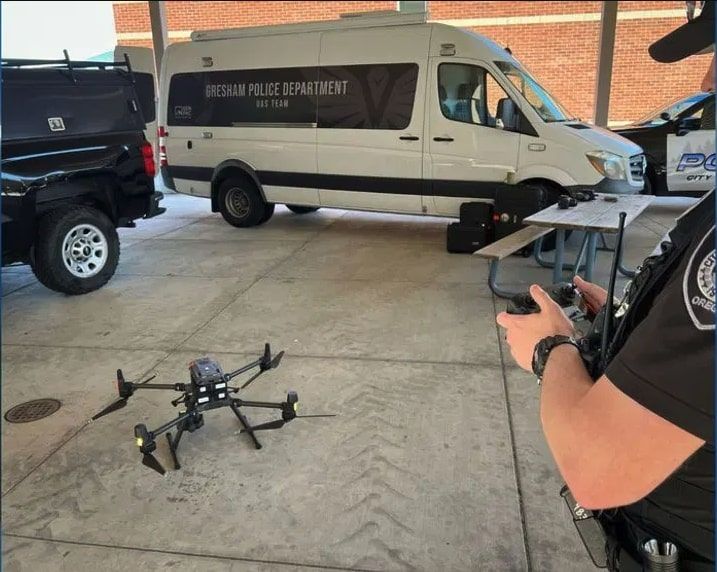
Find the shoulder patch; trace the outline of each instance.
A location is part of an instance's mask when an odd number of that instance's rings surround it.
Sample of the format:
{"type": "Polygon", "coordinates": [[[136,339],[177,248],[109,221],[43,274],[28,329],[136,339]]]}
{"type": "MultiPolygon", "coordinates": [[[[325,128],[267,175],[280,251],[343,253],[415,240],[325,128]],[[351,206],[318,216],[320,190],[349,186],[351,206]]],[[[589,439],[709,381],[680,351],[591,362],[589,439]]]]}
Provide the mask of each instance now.
{"type": "Polygon", "coordinates": [[[716,257],[714,241],[714,233],[715,227],[713,226],[702,239],[691,256],[684,274],[683,283],[683,295],[687,311],[697,330],[715,330],[715,277],[716,257]]]}

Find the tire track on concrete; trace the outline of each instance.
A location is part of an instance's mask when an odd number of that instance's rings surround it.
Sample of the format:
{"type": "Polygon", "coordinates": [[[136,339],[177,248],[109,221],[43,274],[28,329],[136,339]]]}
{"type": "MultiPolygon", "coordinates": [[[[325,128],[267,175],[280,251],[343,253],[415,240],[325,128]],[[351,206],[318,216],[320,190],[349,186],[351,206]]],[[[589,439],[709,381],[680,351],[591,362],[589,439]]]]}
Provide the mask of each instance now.
{"type": "Polygon", "coordinates": [[[349,566],[377,568],[385,570],[414,570],[417,566],[411,561],[417,556],[404,554],[403,547],[421,544],[421,532],[415,525],[422,522],[419,502],[422,476],[415,469],[415,457],[411,450],[412,444],[408,439],[415,419],[412,412],[421,410],[426,392],[435,389],[430,381],[420,381],[409,377],[405,379],[392,379],[385,383],[373,380],[356,385],[345,386],[336,397],[335,407],[344,412],[346,423],[349,427],[337,441],[335,449],[341,453],[338,462],[338,483],[343,490],[344,500],[337,503],[337,512],[331,517],[336,526],[331,549],[357,555],[349,566]]]}

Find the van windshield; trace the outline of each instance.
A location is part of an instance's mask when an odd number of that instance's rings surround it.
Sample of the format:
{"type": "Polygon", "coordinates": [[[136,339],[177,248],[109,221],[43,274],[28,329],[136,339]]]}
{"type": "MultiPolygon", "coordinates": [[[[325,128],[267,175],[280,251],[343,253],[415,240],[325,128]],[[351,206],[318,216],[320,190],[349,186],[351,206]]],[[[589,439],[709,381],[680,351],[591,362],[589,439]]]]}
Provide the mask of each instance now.
{"type": "Polygon", "coordinates": [[[568,113],[562,105],[558,102],[525,70],[509,62],[501,61],[494,62],[498,68],[513,84],[521,93],[525,99],[535,110],[545,122],[558,122],[576,119],[568,113]]]}

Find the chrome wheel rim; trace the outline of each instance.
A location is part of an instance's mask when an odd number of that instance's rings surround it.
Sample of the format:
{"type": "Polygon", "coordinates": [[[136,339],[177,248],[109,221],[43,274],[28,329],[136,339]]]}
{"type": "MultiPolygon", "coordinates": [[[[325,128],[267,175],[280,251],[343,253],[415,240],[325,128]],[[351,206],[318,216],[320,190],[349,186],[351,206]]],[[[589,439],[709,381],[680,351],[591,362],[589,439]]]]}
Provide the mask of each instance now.
{"type": "Polygon", "coordinates": [[[79,278],[88,278],[98,274],[103,268],[108,258],[108,245],[107,240],[103,233],[94,225],[84,223],[74,226],[65,236],[62,246],[62,255],[65,266],[72,275],[79,278]]]}
{"type": "Polygon", "coordinates": [[[249,198],[245,191],[239,188],[232,188],[226,193],[225,200],[225,204],[228,212],[234,217],[240,219],[244,218],[249,214],[250,208],[249,198]]]}

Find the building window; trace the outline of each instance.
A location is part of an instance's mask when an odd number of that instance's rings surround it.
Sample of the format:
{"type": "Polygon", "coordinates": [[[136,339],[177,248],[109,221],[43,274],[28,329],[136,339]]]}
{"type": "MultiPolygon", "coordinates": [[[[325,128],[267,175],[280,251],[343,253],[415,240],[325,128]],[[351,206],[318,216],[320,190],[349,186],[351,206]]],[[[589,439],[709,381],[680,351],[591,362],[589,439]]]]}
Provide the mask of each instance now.
{"type": "Polygon", "coordinates": [[[416,13],[427,12],[427,1],[398,1],[397,4],[398,11],[402,13],[416,13]]]}

